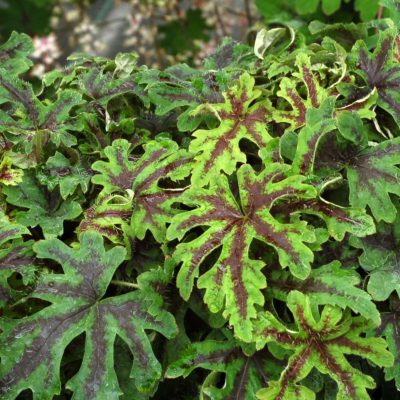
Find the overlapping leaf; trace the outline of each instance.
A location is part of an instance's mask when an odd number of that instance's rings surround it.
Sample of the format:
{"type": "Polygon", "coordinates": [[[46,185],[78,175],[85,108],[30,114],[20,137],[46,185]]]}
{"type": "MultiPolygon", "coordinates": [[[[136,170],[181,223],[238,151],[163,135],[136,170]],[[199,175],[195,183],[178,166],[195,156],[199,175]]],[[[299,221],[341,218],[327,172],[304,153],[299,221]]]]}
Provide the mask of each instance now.
{"type": "Polygon", "coordinates": [[[314,242],[315,237],[304,221],[295,220],[289,223],[281,223],[268,212],[276,201],[292,197],[307,199],[315,197],[316,193],[313,187],[304,183],[305,178],[297,175],[284,177],[290,167],[277,164],[270,164],[258,176],[249,165],[242,166],[237,173],[240,197],[240,203],[236,200],[229,186],[227,178],[221,175],[213,178],[208,189],[193,188],[186,191],[180,201],[189,206],[196,206],[194,210],[181,213],[174,218],[167,234],[168,239],[182,239],[185,233],[196,227],[208,227],[190,241],[179,244],[174,255],[176,262],[183,262],[177,277],[177,284],[184,300],[190,296],[195,278],[199,277],[199,267],[204,260],[213,250],[222,247],[220,255],[214,265],[198,279],[198,288],[206,288],[205,301],[213,313],[223,309],[226,316],[230,315],[230,323],[235,326],[235,331],[240,337],[248,339],[251,329],[250,319],[256,316],[255,304],[263,305],[264,300],[260,290],[266,286],[265,276],[260,272],[264,265],[262,261],[250,259],[249,249],[253,239],[261,240],[275,249],[282,267],[289,267],[293,274],[303,279],[309,274],[313,253],[304,242],[314,242]]]}
{"type": "Polygon", "coordinates": [[[107,103],[114,97],[124,94],[132,93],[136,95],[142,95],[142,90],[131,77],[120,78],[116,77],[110,72],[96,66],[91,67],[79,75],[77,81],[82,91],[90,100],[92,104],[106,107],[107,103]]]}
{"type": "Polygon", "coordinates": [[[246,154],[239,148],[239,143],[242,139],[246,139],[256,144],[259,148],[263,148],[271,139],[266,125],[270,118],[270,107],[268,101],[260,98],[262,92],[254,87],[254,79],[249,74],[245,73],[240,76],[237,84],[224,93],[225,102],[212,105],[212,109],[217,113],[220,123],[218,127],[208,130],[198,130],[193,133],[194,138],[190,144],[189,150],[196,155],[192,179],[192,183],[201,186],[205,186],[216,172],[223,171],[231,175],[235,170],[238,162],[246,163],[246,154]]]}
{"type": "Polygon", "coordinates": [[[264,349],[249,356],[245,355],[237,342],[232,337],[227,340],[206,340],[202,342],[193,343],[179,355],[178,360],[171,364],[166,371],[166,376],[170,378],[176,378],[181,376],[186,377],[196,368],[200,368],[212,371],[205,382],[210,381],[210,383],[203,385],[202,393],[212,400],[236,399],[247,400],[252,400],[256,398],[256,392],[266,385],[271,376],[279,376],[279,366],[277,361],[264,349]],[[224,383],[220,389],[212,384],[218,379],[219,374],[225,374],[225,378],[224,383]]]}
{"type": "Polygon", "coordinates": [[[78,162],[74,164],[60,152],[56,152],[54,156],[48,158],[46,165],[37,175],[38,180],[51,191],[55,189],[58,185],[61,196],[64,200],[73,194],[79,185],[83,193],[87,191],[91,176],[87,169],[82,164],[78,162]]]}
{"type": "Polygon", "coordinates": [[[80,128],[78,121],[71,116],[72,109],[82,103],[82,99],[81,94],[74,90],[67,89],[60,92],[55,100],[48,104],[44,104],[38,99],[33,90],[31,84],[15,77],[0,68],[0,104],[5,102],[10,103],[13,107],[13,112],[8,115],[2,111],[1,116],[5,115],[0,124],[0,131],[11,135],[10,140],[14,142],[22,142],[26,149],[31,150],[33,145],[38,143],[39,135],[43,135],[49,133],[51,140],[58,146],[62,143],[69,147],[76,143],[76,138],[69,132],[80,128]],[[9,117],[13,114],[14,118],[9,117]]]}
{"type": "Polygon", "coordinates": [[[78,230],[79,234],[88,230],[94,230],[100,233],[116,244],[123,244],[125,239],[124,235],[128,228],[129,221],[132,215],[132,210],[133,206],[131,198],[124,197],[120,195],[107,195],[101,198],[84,212],[84,217],[79,226],[78,230]]]}
{"type": "Polygon", "coordinates": [[[379,41],[372,54],[368,50],[363,42],[360,43],[359,50],[359,66],[365,80],[371,89],[376,88],[378,92],[378,105],[391,114],[399,126],[400,124],[400,98],[399,94],[400,82],[400,68],[397,61],[394,58],[394,48],[397,32],[395,29],[388,29],[380,34],[379,41]]]}
{"type": "Polygon", "coordinates": [[[283,122],[289,124],[291,129],[296,129],[304,126],[306,122],[306,113],[309,108],[318,108],[328,95],[327,91],[322,88],[317,78],[312,71],[310,59],[306,54],[299,54],[296,59],[296,65],[298,69],[298,73],[294,73],[292,77],[285,77],[280,82],[280,89],[276,94],[286,100],[292,110],[284,110],[278,109],[273,111],[273,119],[277,122],[283,122]],[[306,100],[302,97],[297,88],[299,81],[303,84],[306,90],[306,100]]]}
{"type": "Polygon", "coordinates": [[[6,199],[8,203],[16,207],[15,212],[17,222],[25,226],[30,227],[40,226],[45,236],[57,236],[62,234],[64,229],[63,224],[65,220],[73,220],[81,214],[82,210],[78,202],[69,199],[62,201],[61,197],[57,191],[50,192],[44,187],[40,185],[34,175],[33,171],[25,171],[23,181],[17,186],[9,186],[4,188],[3,192],[7,197],[6,199]],[[20,209],[27,209],[26,211],[20,209]]]}
{"type": "Polygon", "coordinates": [[[144,71],[139,74],[139,83],[147,85],[149,98],[156,108],[157,115],[165,115],[177,109],[185,109],[179,115],[177,121],[177,126],[180,131],[190,131],[196,129],[202,121],[207,119],[207,116],[193,113],[197,106],[207,103],[220,103],[223,99],[221,93],[226,87],[229,80],[229,76],[226,72],[211,71],[203,72],[189,67],[186,64],[170,67],[161,73],[156,74],[154,71],[144,71]]]}
{"type": "Polygon", "coordinates": [[[6,185],[10,185],[14,186],[18,184],[22,181],[23,172],[21,169],[13,168],[12,161],[7,155],[4,155],[2,160],[0,163],[0,184],[6,185]]]}
{"type": "Polygon", "coordinates": [[[156,240],[161,241],[165,239],[166,224],[177,211],[171,207],[181,190],[162,189],[159,185],[159,181],[163,178],[170,178],[173,182],[184,178],[190,173],[191,155],[184,150],[178,148],[177,144],[171,140],[155,141],[148,142],[145,146],[145,153],[134,161],[130,155],[130,143],[124,139],[114,140],[112,146],[105,148],[105,153],[109,161],[97,161],[92,165],[92,169],[101,173],[92,178],[93,183],[103,186],[102,195],[129,191],[133,192],[133,199],[134,205],[131,223],[136,236],[143,239],[147,230],[151,231],[156,240]]]}
{"type": "Polygon", "coordinates": [[[32,64],[32,63],[27,56],[33,52],[33,45],[31,40],[28,35],[18,33],[14,31],[11,35],[7,42],[0,46],[0,68],[2,68],[8,72],[13,74],[18,75],[27,71],[32,64]]]}
{"type": "Polygon", "coordinates": [[[310,389],[297,384],[302,380],[315,368],[323,374],[327,374],[336,381],[338,387],[337,400],[370,400],[367,389],[374,388],[375,384],[373,379],[352,366],[346,358],[346,354],[356,355],[369,360],[377,365],[388,367],[393,365],[393,356],[386,348],[386,342],[380,338],[365,338],[361,334],[370,328],[368,321],[360,317],[353,318],[348,315],[344,315],[339,308],[331,306],[325,306],[319,318],[315,317],[312,311],[310,299],[298,291],[292,291],[288,297],[288,306],[293,315],[296,324],[296,328],[288,328],[269,312],[265,312],[257,322],[254,338],[259,349],[263,348],[266,343],[275,342],[285,349],[293,351],[279,380],[270,382],[267,389],[262,390],[257,394],[260,399],[292,400],[297,399],[308,400],[315,399],[315,395],[310,389]]]}
{"type": "Polygon", "coordinates": [[[21,274],[24,284],[29,284],[33,282],[35,278],[34,254],[32,250],[33,241],[24,241],[21,236],[29,234],[29,230],[25,227],[21,225],[13,223],[0,211],[0,306],[3,306],[11,301],[17,293],[11,288],[8,282],[8,278],[15,272],[21,274]]]}
{"type": "MultiPolygon", "coordinates": [[[[373,298],[377,301],[382,301],[387,300],[391,293],[395,290],[400,296],[400,275],[399,252],[399,240],[397,230],[388,224],[381,223],[378,227],[378,232],[375,234],[362,239],[353,237],[350,240],[350,244],[357,248],[362,249],[363,252],[359,258],[360,264],[369,275],[367,289],[373,298]]],[[[396,222],[398,225],[400,218],[396,217],[396,222]]]]}
{"type": "Polygon", "coordinates": [[[86,333],[84,354],[82,364],[78,372],[67,384],[76,399],[118,399],[121,393],[114,367],[114,342],[117,334],[127,344],[134,357],[131,376],[139,390],[152,393],[161,375],[161,367],[154,354],[145,330],[154,330],[168,337],[173,336],[176,328],[172,316],[160,308],[162,301],[161,297],[147,285],[142,289],[117,296],[104,298],[105,293],[115,271],[125,257],[125,251],[121,246],[105,251],[101,234],[86,231],[81,237],[80,247],[74,250],[57,239],[50,239],[36,243],[34,247],[39,258],[54,260],[62,266],[64,273],[43,275],[32,296],[52,303],[41,311],[21,319],[4,319],[2,325],[2,342],[1,393],[3,399],[13,399],[24,389],[31,388],[35,399],[50,398],[60,392],[60,380],[59,371],[61,359],[66,348],[73,339],[82,333],[86,333]]]}
{"type": "Polygon", "coordinates": [[[386,338],[389,349],[393,355],[395,360],[393,366],[385,368],[385,377],[387,381],[395,379],[397,390],[400,390],[400,302],[399,297],[394,296],[390,302],[389,310],[381,313],[382,318],[382,322],[377,330],[377,334],[386,338]]]}
{"type": "Polygon", "coordinates": [[[383,220],[387,222],[394,221],[396,210],[390,197],[391,192],[400,196],[399,171],[397,165],[400,161],[399,150],[400,143],[399,138],[395,138],[372,144],[368,140],[368,135],[361,119],[356,113],[345,111],[337,115],[337,122],[332,119],[324,119],[324,109],[329,110],[329,107],[321,107],[321,110],[310,110],[309,121],[311,126],[304,127],[300,133],[293,167],[294,172],[310,173],[314,171],[318,172],[318,167],[325,166],[330,166],[333,172],[345,169],[348,181],[350,204],[357,209],[362,210],[369,206],[373,215],[377,221],[383,220]],[[319,144],[322,138],[329,132],[333,131],[337,125],[341,137],[333,135],[333,140],[326,141],[320,150],[319,144]],[[319,157],[326,158],[326,150],[331,152],[328,162],[320,162],[319,157]],[[335,145],[341,140],[340,146],[335,145]],[[314,120],[316,125],[311,125],[314,120]],[[321,120],[318,123],[318,116],[321,120]]]}
{"type": "Polygon", "coordinates": [[[267,295],[278,299],[285,302],[290,291],[297,290],[302,293],[307,294],[312,304],[327,304],[339,306],[344,309],[349,308],[358,313],[366,319],[371,319],[376,325],[380,325],[380,314],[370,295],[358,287],[361,281],[359,274],[353,269],[348,269],[341,267],[340,261],[334,261],[326,265],[312,269],[309,277],[304,280],[300,280],[294,277],[287,272],[279,269],[272,271],[269,277],[268,283],[267,295]]]}

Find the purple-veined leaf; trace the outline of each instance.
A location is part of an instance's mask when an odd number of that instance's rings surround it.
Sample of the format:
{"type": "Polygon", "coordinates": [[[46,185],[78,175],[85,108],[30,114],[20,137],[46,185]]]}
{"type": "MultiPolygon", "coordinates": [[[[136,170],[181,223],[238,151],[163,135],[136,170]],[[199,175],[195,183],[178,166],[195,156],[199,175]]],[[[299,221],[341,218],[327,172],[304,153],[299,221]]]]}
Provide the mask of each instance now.
{"type": "Polygon", "coordinates": [[[392,202],[390,195],[392,193],[400,197],[400,171],[397,166],[400,162],[400,138],[394,138],[380,143],[374,146],[362,147],[346,169],[350,192],[350,202],[353,207],[364,208],[368,205],[373,215],[377,221],[382,220],[388,222],[393,221],[396,215],[396,209],[392,202]]]}
{"type": "Polygon", "coordinates": [[[384,220],[382,221],[391,222],[395,219],[396,213],[396,209],[390,197],[390,192],[400,197],[400,171],[397,166],[400,162],[400,138],[389,139],[377,144],[369,145],[366,131],[361,119],[357,114],[346,112],[338,115],[338,125],[339,131],[342,137],[351,143],[349,153],[342,155],[342,162],[346,168],[348,182],[350,192],[349,196],[351,205],[355,207],[362,208],[369,206],[373,215],[377,221],[384,220]]]}
{"type": "Polygon", "coordinates": [[[35,278],[34,254],[32,250],[33,241],[23,241],[22,235],[29,235],[29,230],[25,227],[15,223],[11,223],[9,219],[0,211],[0,307],[10,303],[18,293],[9,286],[7,279],[15,272],[21,274],[23,281],[25,285],[32,283],[35,278]]]}
{"type": "Polygon", "coordinates": [[[393,367],[385,367],[385,379],[390,380],[395,379],[397,390],[400,390],[400,301],[398,296],[393,296],[389,302],[389,310],[381,313],[382,323],[376,331],[377,335],[385,337],[389,348],[395,359],[393,367]]]}
{"type": "Polygon", "coordinates": [[[202,394],[211,400],[224,400],[229,399],[252,400],[256,399],[256,392],[266,385],[271,376],[278,377],[280,368],[278,363],[266,349],[254,353],[250,355],[246,355],[241,348],[238,342],[231,337],[226,340],[214,340],[208,339],[201,342],[192,343],[180,354],[178,359],[169,366],[166,372],[167,378],[187,377],[195,368],[200,368],[212,371],[205,381],[202,388],[202,394]],[[206,384],[208,380],[214,381],[221,374],[225,374],[225,378],[223,386],[219,389],[211,383],[206,384]]]}
{"type": "Polygon", "coordinates": [[[46,238],[47,237],[61,235],[64,229],[63,224],[65,220],[73,220],[81,214],[82,210],[80,204],[73,200],[67,199],[61,203],[61,198],[57,192],[48,192],[46,188],[40,185],[32,171],[25,170],[23,181],[17,186],[8,186],[3,189],[3,193],[7,196],[6,201],[17,208],[15,212],[17,222],[25,226],[30,227],[40,226],[46,238]]]}
{"type": "Polygon", "coordinates": [[[290,106],[291,110],[274,109],[272,117],[274,121],[287,123],[292,130],[302,127],[306,124],[306,112],[311,108],[318,108],[328,95],[326,90],[322,88],[317,78],[312,71],[309,56],[301,52],[296,59],[296,65],[298,69],[298,73],[294,73],[291,78],[286,77],[281,80],[280,85],[280,89],[276,94],[286,100],[290,106]],[[304,84],[307,94],[307,98],[303,99],[297,88],[299,80],[304,84]]]}
{"type": "Polygon", "coordinates": [[[192,156],[183,149],[179,149],[177,144],[171,140],[151,141],[145,145],[145,153],[139,158],[134,159],[130,155],[131,147],[128,141],[121,139],[113,141],[112,146],[108,146],[104,151],[109,161],[97,161],[92,165],[92,169],[100,173],[92,178],[93,183],[103,186],[100,196],[115,193],[131,193],[133,197],[133,210],[131,223],[133,231],[139,239],[143,239],[149,229],[157,241],[165,240],[166,223],[170,221],[176,210],[171,207],[182,190],[162,189],[158,184],[161,179],[166,178],[177,181],[186,177],[190,172],[192,156]]]}
{"type": "Polygon", "coordinates": [[[81,94],[74,90],[66,89],[60,92],[55,100],[48,104],[42,103],[37,97],[33,91],[31,84],[22,80],[9,75],[0,68],[0,103],[11,103],[13,110],[14,118],[9,117],[0,123],[0,131],[9,135],[12,142],[21,142],[30,151],[40,132],[44,133],[48,132],[52,141],[58,146],[62,143],[69,147],[76,144],[76,138],[69,132],[80,128],[78,120],[70,115],[73,108],[83,103],[81,94]]]}
{"type": "Polygon", "coordinates": [[[286,271],[279,269],[274,270],[268,275],[268,288],[266,292],[267,295],[285,302],[290,291],[297,290],[308,296],[313,304],[327,304],[339,306],[344,309],[349,308],[367,319],[371,319],[376,325],[380,325],[380,314],[372,300],[370,295],[365,291],[357,287],[361,282],[359,274],[353,269],[348,269],[341,267],[340,261],[334,261],[326,265],[312,269],[310,275],[304,280],[299,280],[286,271]]]}
{"type": "Polygon", "coordinates": [[[124,94],[132,93],[144,100],[143,91],[137,84],[132,77],[120,78],[116,77],[110,72],[96,66],[95,66],[80,74],[77,80],[82,91],[90,100],[92,104],[106,107],[108,102],[114,97],[124,94]]]}
{"type": "Polygon", "coordinates": [[[23,174],[23,170],[11,167],[13,164],[11,159],[7,155],[3,155],[3,159],[0,163],[0,184],[14,186],[19,184],[22,180],[23,174]]]}
{"type": "Polygon", "coordinates": [[[400,87],[400,67],[393,56],[395,43],[397,32],[395,29],[388,29],[380,33],[378,44],[372,54],[368,50],[366,46],[362,43],[359,49],[359,59],[358,57],[359,66],[365,80],[368,84],[371,90],[376,88],[378,92],[378,105],[392,115],[397,124],[400,125],[400,97],[399,93],[400,87]]]}
{"type": "MultiPolygon", "coordinates": [[[[78,233],[84,232],[88,230],[94,230],[106,237],[112,242],[116,244],[124,244],[124,235],[128,229],[129,221],[132,215],[133,204],[132,203],[132,198],[128,198],[120,195],[114,194],[116,195],[107,195],[100,198],[84,212],[84,217],[79,226],[78,233]]],[[[125,240],[125,243],[129,244],[129,240],[125,240]]]]}
{"type": "Polygon", "coordinates": [[[329,234],[337,241],[342,241],[346,233],[350,233],[358,237],[362,237],[376,233],[375,225],[372,217],[367,214],[364,210],[338,206],[320,198],[302,201],[290,202],[282,205],[278,205],[273,208],[274,214],[282,214],[287,218],[294,213],[299,213],[315,215],[325,222],[329,234]]]}
{"type": "Polygon", "coordinates": [[[307,111],[306,118],[307,125],[301,129],[298,135],[298,139],[296,151],[293,162],[292,167],[294,173],[311,174],[312,172],[316,153],[321,139],[329,132],[335,129],[335,120],[333,119],[333,115],[335,100],[333,97],[329,97],[323,102],[319,108],[312,108],[307,111]]]}
{"type": "MultiPolygon", "coordinates": [[[[339,171],[345,169],[349,187],[349,198],[351,206],[362,211],[368,206],[377,221],[383,220],[387,222],[393,221],[396,215],[396,209],[390,197],[390,193],[400,196],[400,174],[397,166],[400,162],[400,138],[395,138],[371,145],[368,141],[367,133],[360,116],[353,112],[343,111],[337,115],[337,119],[323,119],[313,125],[308,125],[300,131],[295,158],[293,162],[293,172],[298,173],[317,173],[320,167],[331,167],[339,171]],[[328,133],[334,130],[337,125],[339,133],[334,135],[321,146],[319,146],[321,139],[328,133]],[[322,153],[327,151],[331,152],[328,162],[323,161],[328,157],[322,153]],[[341,140],[340,147],[337,143],[341,140]]],[[[324,118],[323,106],[320,110],[310,110],[310,124],[312,111],[312,121],[318,121],[318,117],[324,118]]]]}
{"type": "Polygon", "coordinates": [[[208,189],[194,187],[186,191],[179,200],[186,205],[196,207],[194,210],[183,212],[175,216],[167,234],[168,239],[179,238],[182,242],[177,247],[173,257],[178,262],[182,262],[177,278],[177,284],[184,299],[189,299],[195,278],[199,277],[199,266],[212,251],[221,247],[221,252],[218,259],[212,267],[198,279],[197,287],[206,289],[204,298],[212,313],[224,309],[224,316],[230,316],[230,323],[235,326],[235,333],[244,340],[249,339],[251,328],[250,320],[256,316],[256,304],[263,305],[264,299],[260,290],[266,287],[266,281],[261,269],[265,266],[262,261],[249,258],[249,248],[254,238],[260,240],[271,246],[277,251],[282,267],[288,267],[295,276],[304,279],[309,273],[314,254],[304,242],[313,242],[315,238],[314,233],[307,226],[306,222],[296,219],[288,223],[281,223],[271,215],[270,210],[274,202],[292,197],[307,199],[314,198],[317,194],[313,187],[304,183],[305,177],[297,175],[284,177],[291,167],[283,164],[269,164],[258,176],[249,165],[243,165],[237,172],[240,197],[240,203],[236,200],[224,175],[213,176],[208,189]],[[182,239],[184,234],[196,227],[208,227],[192,240],[187,242],[182,239]]]}
{"type": "Polygon", "coordinates": [[[177,116],[177,126],[179,130],[183,132],[195,130],[202,122],[206,122],[213,117],[203,113],[192,113],[199,105],[219,103],[224,100],[222,93],[237,73],[229,73],[224,70],[218,71],[208,71],[204,72],[190,67],[185,64],[179,64],[172,66],[161,72],[150,70],[144,70],[139,72],[136,79],[139,83],[146,86],[150,101],[155,105],[156,114],[161,116],[169,114],[178,110],[182,110],[177,116]]]}
{"type": "Polygon", "coordinates": [[[31,388],[35,400],[52,397],[60,392],[60,382],[59,371],[61,359],[66,348],[73,339],[82,333],[86,332],[83,360],[80,369],[65,385],[74,392],[74,399],[118,399],[121,393],[114,367],[114,342],[117,335],[127,344],[134,357],[131,376],[139,390],[151,393],[161,377],[161,367],[154,354],[145,330],[153,330],[170,338],[175,334],[176,328],[173,317],[161,308],[162,298],[145,281],[140,289],[117,296],[103,298],[115,271],[125,257],[125,250],[121,247],[114,247],[110,250],[105,250],[101,235],[95,232],[86,232],[81,236],[80,247],[74,250],[57,239],[49,239],[36,243],[34,248],[39,258],[54,260],[62,266],[64,273],[42,275],[31,296],[52,303],[42,310],[21,319],[3,319],[1,339],[3,347],[1,373],[1,392],[3,400],[14,399],[23,389],[31,388]]]}
{"type": "Polygon", "coordinates": [[[192,183],[198,186],[205,186],[216,172],[223,171],[231,175],[235,170],[238,162],[246,163],[246,154],[239,148],[239,142],[244,138],[254,143],[260,148],[265,147],[271,138],[265,127],[270,118],[270,108],[268,100],[260,99],[261,90],[254,88],[255,79],[245,72],[240,76],[239,81],[224,94],[225,102],[211,105],[211,107],[218,116],[220,123],[216,128],[207,130],[203,129],[194,132],[195,139],[191,141],[189,150],[196,155],[192,176],[192,183]]]}
{"type": "Polygon", "coordinates": [[[34,50],[31,38],[27,35],[22,33],[18,33],[14,31],[11,35],[7,42],[0,46],[0,67],[12,74],[18,75],[27,71],[32,64],[31,60],[27,56],[34,50]]]}
{"type": "Polygon", "coordinates": [[[353,367],[346,358],[345,354],[356,355],[368,360],[377,365],[389,367],[393,365],[393,356],[386,348],[388,344],[381,338],[366,338],[361,335],[371,328],[369,322],[362,317],[352,317],[342,312],[338,307],[328,305],[324,307],[319,318],[313,315],[311,299],[298,291],[292,291],[288,296],[288,306],[295,320],[295,327],[287,327],[269,312],[262,313],[256,324],[254,339],[258,349],[262,349],[266,343],[275,343],[288,350],[293,351],[289,358],[288,363],[279,380],[270,382],[267,389],[262,389],[258,394],[258,399],[291,400],[297,399],[306,400],[315,399],[315,394],[307,388],[297,384],[302,380],[307,377],[314,367],[323,374],[328,374],[338,385],[337,400],[371,400],[366,390],[375,387],[374,379],[353,367]]]}

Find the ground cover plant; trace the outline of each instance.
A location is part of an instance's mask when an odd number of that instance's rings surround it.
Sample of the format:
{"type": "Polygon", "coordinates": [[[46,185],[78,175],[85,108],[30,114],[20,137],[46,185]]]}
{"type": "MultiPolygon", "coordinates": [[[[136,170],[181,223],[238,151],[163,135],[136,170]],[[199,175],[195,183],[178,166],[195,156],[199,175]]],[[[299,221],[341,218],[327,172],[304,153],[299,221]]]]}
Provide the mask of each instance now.
{"type": "Polygon", "coordinates": [[[265,400],[321,399],[356,400],[396,398],[400,389],[400,269],[398,260],[400,233],[400,63],[399,36],[394,22],[387,18],[356,25],[310,27],[311,41],[289,28],[264,29],[258,34],[254,48],[226,39],[198,70],[181,63],[161,71],[138,65],[136,56],[122,53],[112,60],[76,53],[65,70],[48,72],[40,83],[26,81],[32,46],[29,37],[15,32],[0,48],[0,296],[1,305],[0,346],[0,391],[2,399],[258,399],[265,400]]]}

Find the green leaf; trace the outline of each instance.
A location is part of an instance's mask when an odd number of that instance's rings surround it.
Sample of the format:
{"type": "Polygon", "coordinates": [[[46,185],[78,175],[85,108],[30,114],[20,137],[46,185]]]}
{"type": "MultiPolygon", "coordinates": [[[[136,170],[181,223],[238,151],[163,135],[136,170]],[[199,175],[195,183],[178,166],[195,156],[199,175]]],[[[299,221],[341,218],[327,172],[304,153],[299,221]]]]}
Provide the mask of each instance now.
{"type": "Polygon", "coordinates": [[[191,141],[189,149],[192,153],[196,154],[194,167],[192,175],[192,183],[202,187],[210,182],[211,177],[217,172],[223,171],[231,175],[235,170],[238,162],[246,163],[246,154],[239,148],[239,143],[242,139],[246,139],[256,144],[259,148],[263,148],[271,139],[265,127],[270,118],[269,101],[259,99],[262,93],[259,89],[254,89],[254,79],[249,74],[245,73],[240,76],[239,81],[224,94],[225,102],[211,105],[212,109],[218,116],[220,123],[218,127],[208,130],[201,129],[193,133],[195,139],[191,141]]]}
{"type": "Polygon", "coordinates": [[[256,316],[256,304],[262,305],[264,300],[260,290],[266,287],[265,277],[261,272],[264,262],[249,258],[249,248],[254,238],[260,240],[271,246],[277,251],[281,267],[289,267],[294,275],[303,279],[309,274],[313,253],[303,242],[314,242],[315,237],[304,221],[295,220],[290,223],[281,223],[271,215],[270,209],[277,200],[285,201],[291,197],[307,199],[316,196],[315,188],[302,182],[306,179],[297,175],[285,177],[285,173],[290,169],[288,165],[271,164],[257,176],[249,165],[242,166],[237,172],[240,201],[235,198],[229,186],[227,178],[223,176],[213,176],[208,189],[191,188],[184,193],[179,201],[196,209],[175,215],[167,234],[169,240],[177,238],[183,242],[177,246],[173,256],[176,262],[183,262],[177,277],[177,282],[181,295],[185,300],[189,298],[195,278],[199,277],[199,268],[206,257],[214,250],[221,248],[221,252],[216,262],[198,279],[198,287],[206,289],[204,298],[212,313],[224,309],[224,316],[230,316],[230,322],[235,328],[235,333],[243,340],[248,340],[251,329],[250,320],[256,316]],[[182,240],[184,234],[196,227],[208,227],[190,241],[182,240]]]}
{"type": "Polygon", "coordinates": [[[125,257],[125,250],[121,247],[115,247],[108,251],[104,249],[103,238],[96,232],[86,232],[81,237],[80,247],[74,250],[57,239],[50,239],[36,243],[34,248],[39,258],[54,260],[61,265],[64,273],[42,275],[32,296],[52,303],[50,305],[32,315],[19,319],[3,319],[2,328],[2,346],[8,343],[2,355],[1,382],[3,400],[13,399],[23,390],[28,388],[32,390],[34,399],[50,398],[60,392],[60,363],[66,348],[73,339],[82,333],[86,333],[83,360],[79,370],[65,385],[74,392],[74,399],[118,399],[121,393],[114,367],[114,342],[117,335],[127,344],[134,357],[130,376],[139,390],[151,393],[161,377],[161,367],[154,354],[145,330],[154,330],[169,338],[175,334],[176,327],[172,316],[161,308],[162,298],[148,286],[144,286],[139,290],[112,297],[103,297],[115,271],[125,257]]]}
{"type": "MultiPolygon", "coordinates": [[[[398,236],[392,226],[381,223],[378,227],[378,232],[374,235],[369,236],[363,239],[352,237],[349,243],[353,246],[362,250],[363,252],[359,259],[360,264],[369,276],[367,290],[376,301],[382,301],[387,300],[391,293],[395,290],[400,296],[400,271],[398,246],[399,240],[398,236]]],[[[396,224],[399,224],[399,217],[396,217],[396,224]]]]}
{"type": "Polygon", "coordinates": [[[113,142],[112,146],[108,146],[104,151],[109,161],[97,161],[92,165],[92,169],[101,173],[92,178],[93,183],[103,186],[100,196],[115,193],[125,193],[130,191],[133,195],[134,206],[131,223],[134,233],[139,239],[143,239],[149,229],[157,241],[163,241],[165,237],[166,225],[177,211],[171,207],[183,190],[163,189],[158,184],[161,179],[169,178],[174,181],[185,178],[190,172],[192,156],[183,149],[179,149],[176,143],[170,140],[150,141],[145,146],[145,153],[139,158],[133,161],[130,157],[130,143],[124,139],[118,139],[113,142]]]}
{"type": "Polygon", "coordinates": [[[297,1],[296,2],[296,10],[297,10],[299,14],[308,14],[316,12],[319,4],[319,0],[299,0],[297,1]]]}
{"type": "Polygon", "coordinates": [[[75,201],[69,199],[62,202],[60,197],[57,192],[49,192],[43,187],[39,185],[32,171],[25,171],[23,181],[17,186],[9,186],[4,188],[3,192],[7,196],[6,201],[10,204],[16,206],[16,221],[21,224],[28,227],[34,227],[39,225],[42,229],[45,237],[57,236],[62,235],[64,230],[63,226],[64,220],[73,220],[81,214],[82,210],[80,205],[75,201]],[[29,209],[26,211],[18,210],[21,208],[29,209]]]}
{"type": "Polygon", "coordinates": [[[292,291],[288,297],[288,306],[294,318],[296,327],[288,328],[268,311],[262,314],[257,322],[254,337],[258,349],[263,348],[266,343],[274,342],[283,348],[291,351],[287,366],[282,373],[279,381],[271,382],[268,388],[259,392],[259,399],[275,399],[279,398],[283,400],[302,399],[315,399],[315,395],[308,389],[297,384],[302,380],[315,368],[323,374],[328,374],[338,385],[337,400],[370,400],[367,390],[375,387],[374,379],[352,366],[346,358],[344,354],[351,354],[367,359],[376,365],[390,367],[393,363],[393,355],[386,349],[387,345],[383,339],[374,337],[366,338],[361,335],[370,328],[367,321],[361,317],[352,318],[348,314],[344,315],[338,307],[325,306],[321,313],[320,317],[316,318],[311,309],[312,304],[310,298],[297,291],[292,291]]]}
{"type": "Polygon", "coordinates": [[[370,319],[377,327],[380,323],[380,314],[368,293],[358,287],[361,282],[360,276],[355,270],[342,267],[340,261],[334,261],[326,265],[311,270],[309,277],[304,280],[297,279],[287,272],[278,269],[272,272],[268,280],[269,286],[267,294],[285,302],[290,291],[297,290],[308,296],[312,304],[329,304],[334,306],[338,306],[344,309],[349,308],[362,316],[366,319],[370,319]]]}

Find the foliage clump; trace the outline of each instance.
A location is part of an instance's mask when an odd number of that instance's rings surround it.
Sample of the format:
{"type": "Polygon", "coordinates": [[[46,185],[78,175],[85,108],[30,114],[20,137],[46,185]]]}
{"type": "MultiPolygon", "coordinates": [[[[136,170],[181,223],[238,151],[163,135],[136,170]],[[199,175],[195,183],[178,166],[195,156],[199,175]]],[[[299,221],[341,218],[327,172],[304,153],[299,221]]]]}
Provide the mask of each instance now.
{"type": "Polygon", "coordinates": [[[123,399],[201,398],[218,399],[346,399],[361,400],[395,395],[400,386],[400,272],[398,263],[400,175],[399,35],[391,19],[383,19],[357,27],[343,24],[343,29],[358,30],[359,38],[349,45],[348,37],[333,35],[307,43],[288,28],[276,38],[276,31],[262,30],[253,48],[226,39],[199,71],[181,63],[161,71],[140,66],[130,54],[119,54],[115,60],[75,54],[66,70],[47,73],[42,81],[31,83],[24,78],[32,64],[29,58],[32,48],[29,37],[15,33],[0,48],[0,213],[1,399],[32,398],[123,399]]]}

